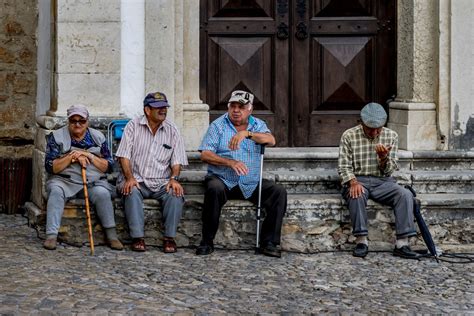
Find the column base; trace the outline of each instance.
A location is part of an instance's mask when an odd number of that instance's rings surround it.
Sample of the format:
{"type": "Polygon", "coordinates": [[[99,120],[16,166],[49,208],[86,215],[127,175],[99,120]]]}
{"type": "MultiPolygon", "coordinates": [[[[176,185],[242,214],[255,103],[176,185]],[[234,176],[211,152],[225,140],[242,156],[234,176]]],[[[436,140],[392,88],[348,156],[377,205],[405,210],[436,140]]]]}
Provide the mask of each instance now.
{"type": "Polygon", "coordinates": [[[208,114],[209,107],[207,104],[199,103],[183,103],[183,126],[181,132],[184,139],[185,147],[187,151],[196,151],[198,148],[206,132],[209,125],[209,112],[208,114]]]}
{"type": "Polygon", "coordinates": [[[387,126],[398,133],[399,137],[399,148],[406,150],[437,150],[438,144],[438,135],[436,121],[436,103],[421,103],[399,102],[391,102],[389,105],[389,121],[387,126]]]}

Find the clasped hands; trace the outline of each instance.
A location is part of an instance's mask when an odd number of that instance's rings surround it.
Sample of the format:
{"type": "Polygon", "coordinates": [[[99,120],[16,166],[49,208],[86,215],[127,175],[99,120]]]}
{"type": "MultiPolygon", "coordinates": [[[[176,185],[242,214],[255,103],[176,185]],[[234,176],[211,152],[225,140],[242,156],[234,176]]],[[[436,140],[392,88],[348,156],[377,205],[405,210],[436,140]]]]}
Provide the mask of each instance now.
{"type": "Polygon", "coordinates": [[[69,153],[69,155],[71,158],[71,163],[78,163],[82,166],[80,167],[86,168],[88,164],[92,163],[93,158],[94,160],[94,156],[92,153],[85,151],[78,150],[74,150],[69,153]]]}

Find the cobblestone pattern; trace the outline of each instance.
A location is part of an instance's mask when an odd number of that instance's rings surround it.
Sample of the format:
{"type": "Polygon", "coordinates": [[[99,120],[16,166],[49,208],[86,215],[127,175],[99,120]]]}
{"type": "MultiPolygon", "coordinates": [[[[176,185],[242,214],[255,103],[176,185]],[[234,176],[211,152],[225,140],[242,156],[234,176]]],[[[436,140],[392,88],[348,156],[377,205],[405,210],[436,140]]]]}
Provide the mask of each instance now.
{"type": "Polygon", "coordinates": [[[249,251],[234,251],[218,250],[208,257],[196,257],[192,249],[179,249],[178,254],[164,255],[159,248],[152,247],[147,253],[135,253],[129,250],[117,252],[104,247],[97,247],[95,256],[89,256],[89,249],[60,245],[56,251],[48,251],[43,249],[35,231],[26,226],[26,220],[20,216],[0,216],[0,314],[63,315],[91,314],[98,315],[178,313],[182,314],[237,313],[294,313],[405,314],[409,313],[438,314],[472,314],[474,310],[474,298],[473,287],[474,274],[473,265],[438,264],[432,260],[410,261],[394,257],[388,253],[370,253],[365,259],[355,258],[346,252],[326,253],[307,255],[284,252],[281,260],[257,255],[249,251]]]}

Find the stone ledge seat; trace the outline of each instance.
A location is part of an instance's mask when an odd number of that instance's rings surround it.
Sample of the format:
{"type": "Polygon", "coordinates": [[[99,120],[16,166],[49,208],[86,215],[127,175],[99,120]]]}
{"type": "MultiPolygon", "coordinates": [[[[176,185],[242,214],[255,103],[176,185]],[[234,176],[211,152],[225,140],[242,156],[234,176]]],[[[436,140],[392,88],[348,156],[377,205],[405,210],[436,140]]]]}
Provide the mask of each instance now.
{"type": "MultiPolygon", "coordinates": [[[[312,252],[326,250],[347,249],[354,239],[351,235],[351,228],[349,214],[340,194],[289,194],[288,209],[284,220],[282,232],[282,249],[301,252],[312,252]]],[[[472,245],[473,222],[464,219],[474,217],[474,196],[465,194],[421,194],[417,197],[420,199],[424,216],[431,229],[436,241],[444,244],[457,243],[451,239],[454,234],[461,235],[465,242],[472,245]]],[[[230,200],[223,208],[219,230],[215,241],[217,246],[225,248],[252,248],[255,242],[256,208],[251,202],[240,200],[230,200]]],[[[369,200],[368,208],[369,224],[369,237],[371,241],[371,249],[390,249],[394,240],[394,217],[391,209],[369,200]]],[[[178,228],[177,241],[179,246],[194,246],[199,243],[201,235],[201,211],[203,200],[203,195],[187,195],[181,223],[178,228]]],[[[83,199],[73,199],[66,204],[59,236],[67,242],[74,244],[82,244],[88,241],[83,199]]],[[[162,231],[160,206],[156,200],[145,200],[145,231],[147,243],[151,245],[161,245],[162,231]]],[[[115,199],[115,214],[119,236],[123,241],[130,241],[121,199],[115,199]]],[[[102,230],[91,206],[95,240],[98,244],[103,243],[102,230]]]]}

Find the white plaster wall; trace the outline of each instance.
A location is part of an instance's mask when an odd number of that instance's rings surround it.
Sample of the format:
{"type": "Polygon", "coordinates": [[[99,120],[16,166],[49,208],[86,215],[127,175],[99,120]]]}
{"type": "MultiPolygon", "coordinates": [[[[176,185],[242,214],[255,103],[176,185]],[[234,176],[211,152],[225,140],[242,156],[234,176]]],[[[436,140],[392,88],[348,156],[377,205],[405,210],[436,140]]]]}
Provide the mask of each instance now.
{"type": "Polygon", "coordinates": [[[56,83],[57,115],[62,116],[66,114],[66,110],[71,104],[82,103],[88,106],[92,116],[106,116],[112,113],[117,114],[120,108],[120,0],[57,0],[57,22],[56,26],[57,56],[57,67],[55,77],[56,83]]]}
{"type": "MultiPolygon", "coordinates": [[[[470,0],[456,0],[451,2],[452,6],[451,11],[451,104],[451,113],[453,132],[453,136],[458,137],[466,133],[466,126],[469,120],[474,124],[474,1],[470,0]]],[[[470,136],[474,137],[474,133],[470,136]]]]}

